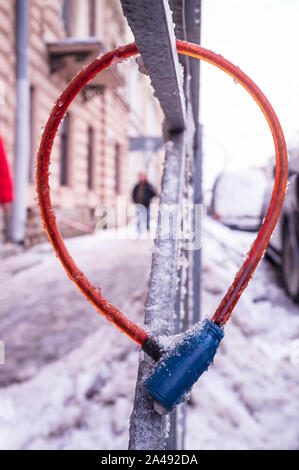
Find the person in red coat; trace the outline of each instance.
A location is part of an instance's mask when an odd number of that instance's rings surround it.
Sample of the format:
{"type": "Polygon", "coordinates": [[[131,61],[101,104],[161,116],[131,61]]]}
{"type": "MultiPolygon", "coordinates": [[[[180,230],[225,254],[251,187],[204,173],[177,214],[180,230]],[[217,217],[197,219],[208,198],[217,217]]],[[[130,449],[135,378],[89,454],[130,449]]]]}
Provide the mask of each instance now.
{"type": "Polygon", "coordinates": [[[8,222],[9,216],[8,214],[11,203],[13,200],[13,185],[6,156],[4,145],[0,134],[0,204],[3,210],[4,214],[4,236],[7,241],[8,237],[8,222]]]}

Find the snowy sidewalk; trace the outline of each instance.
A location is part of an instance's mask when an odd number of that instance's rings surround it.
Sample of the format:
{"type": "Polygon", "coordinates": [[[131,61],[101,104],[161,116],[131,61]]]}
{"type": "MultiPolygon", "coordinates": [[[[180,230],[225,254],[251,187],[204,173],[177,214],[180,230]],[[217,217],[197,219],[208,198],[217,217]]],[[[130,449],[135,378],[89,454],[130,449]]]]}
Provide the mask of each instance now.
{"type": "MultiPolygon", "coordinates": [[[[6,366],[0,366],[0,443],[0,449],[127,449],[129,417],[132,409],[138,360],[138,347],[102,317],[86,301],[69,280],[47,244],[8,258],[1,264],[0,323],[1,338],[6,344],[6,366]]],[[[299,338],[299,309],[286,297],[282,288],[277,285],[276,272],[264,261],[241,299],[226,329],[226,334],[213,367],[203,376],[195,387],[188,408],[186,447],[195,449],[216,448],[299,448],[299,365],[290,364],[291,342],[299,338]]],[[[81,269],[86,271],[92,282],[101,286],[103,294],[129,316],[142,324],[143,310],[151,259],[151,243],[147,241],[103,241],[94,235],[67,241],[71,252],[81,269]]],[[[234,232],[206,218],[205,222],[203,312],[211,316],[241,263],[241,255],[247,253],[253,235],[234,232]]]]}
{"type": "MultiPolygon", "coordinates": [[[[299,366],[291,363],[292,342],[299,339],[299,306],[293,304],[279,284],[278,272],[266,261],[262,260],[253,278],[244,292],[225,329],[225,335],[215,360],[214,366],[203,376],[194,388],[187,424],[187,447],[209,449],[299,449],[299,366]]],[[[204,248],[203,297],[203,312],[208,315],[214,312],[221,298],[225,294],[253,239],[253,235],[233,231],[207,219],[205,224],[206,232],[204,248]]]]}

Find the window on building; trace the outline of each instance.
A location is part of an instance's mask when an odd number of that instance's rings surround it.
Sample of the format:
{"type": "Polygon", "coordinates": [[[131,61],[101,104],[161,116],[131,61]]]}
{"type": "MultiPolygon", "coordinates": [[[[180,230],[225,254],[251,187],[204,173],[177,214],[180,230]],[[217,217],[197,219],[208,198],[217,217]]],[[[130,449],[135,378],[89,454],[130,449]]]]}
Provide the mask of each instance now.
{"type": "Polygon", "coordinates": [[[34,182],[35,174],[35,158],[36,150],[35,146],[36,144],[35,140],[36,126],[36,105],[35,101],[36,93],[35,87],[31,86],[30,87],[30,141],[29,145],[30,157],[29,176],[29,180],[30,182],[34,182]]]}
{"type": "Polygon", "coordinates": [[[115,149],[115,192],[117,195],[120,194],[120,189],[121,191],[120,184],[120,145],[118,144],[116,144],[115,149]]]}
{"type": "Polygon", "coordinates": [[[68,36],[70,36],[70,19],[71,9],[70,0],[64,0],[62,6],[62,17],[66,34],[68,36]]]}
{"type": "Polygon", "coordinates": [[[91,126],[88,129],[88,149],[87,170],[87,185],[90,190],[94,189],[94,130],[91,126]]]}
{"type": "Polygon", "coordinates": [[[89,36],[93,36],[92,37],[96,36],[96,9],[95,0],[88,0],[88,11],[89,31],[89,36]]]}
{"type": "Polygon", "coordinates": [[[70,117],[67,113],[61,124],[61,129],[60,164],[60,184],[63,186],[68,186],[70,183],[70,179],[69,156],[69,139],[70,117]]]}
{"type": "Polygon", "coordinates": [[[96,6],[97,0],[63,0],[62,7],[62,18],[64,25],[65,31],[67,36],[80,37],[86,37],[90,36],[95,37],[99,27],[98,22],[100,18],[97,18],[97,8],[96,6]]]}

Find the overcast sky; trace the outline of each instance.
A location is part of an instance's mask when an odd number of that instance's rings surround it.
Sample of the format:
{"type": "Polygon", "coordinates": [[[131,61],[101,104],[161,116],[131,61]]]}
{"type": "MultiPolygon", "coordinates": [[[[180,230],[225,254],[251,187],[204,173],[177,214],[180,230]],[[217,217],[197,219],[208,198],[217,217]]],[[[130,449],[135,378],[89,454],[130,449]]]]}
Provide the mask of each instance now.
{"type": "MultiPolygon", "coordinates": [[[[202,46],[219,53],[239,67],[251,77],[263,91],[271,103],[279,118],[288,143],[295,141],[299,135],[299,0],[202,0],[202,46]]],[[[271,134],[265,119],[255,102],[239,84],[235,84],[233,79],[211,65],[202,62],[201,77],[201,120],[204,126],[204,147],[206,176],[205,186],[209,183],[216,171],[225,168],[237,169],[263,165],[275,151],[271,134]]]]}

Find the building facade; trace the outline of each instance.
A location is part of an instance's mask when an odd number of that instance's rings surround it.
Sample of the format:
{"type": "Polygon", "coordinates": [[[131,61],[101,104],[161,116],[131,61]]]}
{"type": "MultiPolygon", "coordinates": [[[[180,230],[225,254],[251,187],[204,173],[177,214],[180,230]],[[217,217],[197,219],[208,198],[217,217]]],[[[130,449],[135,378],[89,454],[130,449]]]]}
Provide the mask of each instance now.
{"type": "MultiPolygon", "coordinates": [[[[94,226],[96,209],[99,204],[114,204],[118,197],[129,198],[137,171],[150,166],[156,184],[160,180],[161,162],[155,159],[149,165],[138,152],[130,153],[130,136],[135,122],[142,135],[160,134],[161,114],[157,101],[150,95],[148,78],[141,74],[134,90],[140,98],[137,104],[141,107],[136,115],[135,107],[130,105],[132,73],[131,69],[138,66],[124,63],[113,67],[102,73],[81,92],[71,105],[61,125],[53,147],[50,179],[52,202],[58,216],[58,220],[63,236],[69,236],[87,231],[94,226]],[[151,125],[145,123],[150,119],[151,125]]],[[[40,241],[44,235],[42,230],[36,198],[35,179],[36,156],[43,129],[54,104],[73,76],[99,55],[128,42],[130,34],[118,0],[29,0],[30,9],[29,20],[29,45],[28,49],[30,100],[30,168],[28,180],[26,243],[31,244],[40,241]]],[[[15,149],[16,91],[16,50],[15,43],[16,13],[14,1],[0,0],[0,81],[2,85],[2,101],[0,105],[0,131],[5,143],[10,166],[13,172],[15,149]]]]}

